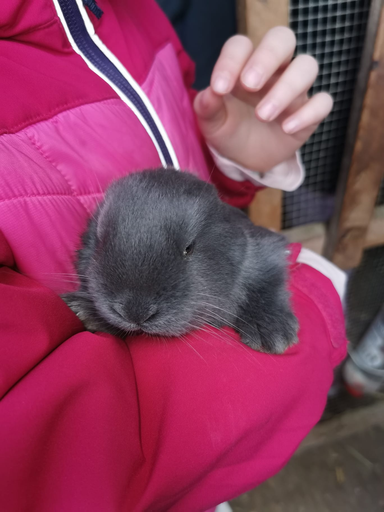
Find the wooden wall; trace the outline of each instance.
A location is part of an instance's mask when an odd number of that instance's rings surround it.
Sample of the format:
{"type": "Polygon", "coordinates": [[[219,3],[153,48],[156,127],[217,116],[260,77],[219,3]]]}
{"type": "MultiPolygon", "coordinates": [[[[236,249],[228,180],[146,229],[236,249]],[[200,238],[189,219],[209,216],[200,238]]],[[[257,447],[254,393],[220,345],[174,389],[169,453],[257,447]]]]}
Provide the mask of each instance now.
{"type": "MultiPolygon", "coordinates": [[[[364,248],[384,244],[384,207],[374,208],[381,180],[384,179],[384,15],[383,0],[372,0],[366,39],[356,91],[350,119],[350,124],[336,198],[335,211],[329,227],[317,224],[312,226],[301,227],[287,232],[288,239],[300,241],[326,256],[342,268],[347,269],[355,267],[359,264],[364,248]]],[[[289,0],[238,0],[238,18],[239,32],[247,34],[256,46],[269,28],[278,25],[288,25],[289,0]]],[[[256,224],[281,231],[282,211],[282,192],[274,189],[260,191],[249,208],[249,216],[256,224]]]]}
{"type": "MultiPolygon", "coordinates": [[[[362,72],[367,66],[367,74],[365,84],[358,84],[355,101],[363,101],[357,125],[357,132],[352,141],[351,157],[347,163],[347,168],[341,173],[335,212],[331,224],[326,244],[325,255],[341,268],[348,269],[356,267],[360,262],[365,247],[384,244],[384,219],[380,213],[380,208],[375,212],[375,206],[381,181],[384,177],[384,15],[383,2],[373,0],[368,25],[366,43],[361,65],[362,72]]],[[[345,150],[348,154],[348,143],[345,150]]]]}

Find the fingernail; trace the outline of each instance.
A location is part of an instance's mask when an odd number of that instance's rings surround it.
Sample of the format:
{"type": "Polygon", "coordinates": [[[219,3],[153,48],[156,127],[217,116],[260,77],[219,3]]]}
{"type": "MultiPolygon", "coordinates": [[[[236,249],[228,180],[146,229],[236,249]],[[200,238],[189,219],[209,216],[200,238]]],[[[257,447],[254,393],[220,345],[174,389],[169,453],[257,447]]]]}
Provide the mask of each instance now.
{"type": "Polygon", "coordinates": [[[274,103],[268,102],[267,103],[256,109],[258,114],[263,120],[268,121],[272,120],[273,117],[274,119],[275,114],[277,111],[277,107],[274,103]]]}
{"type": "Polygon", "coordinates": [[[223,75],[218,75],[215,79],[212,86],[214,91],[217,93],[222,94],[226,94],[229,90],[230,84],[230,80],[228,76],[221,74],[223,75]]]}
{"type": "Polygon", "coordinates": [[[245,73],[242,79],[243,84],[252,89],[256,89],[260,88],[262,82],[263,76],[263,75],[260,71],[255,68],[249,68],[245,73]]]}
{"type": "Polygon", "coordinates": [[[297,132],[299,129],[299,124],[297,120],[295,119],[293,119],[283,124],[283,129],[285,133],[291,134],[297,132]]]}

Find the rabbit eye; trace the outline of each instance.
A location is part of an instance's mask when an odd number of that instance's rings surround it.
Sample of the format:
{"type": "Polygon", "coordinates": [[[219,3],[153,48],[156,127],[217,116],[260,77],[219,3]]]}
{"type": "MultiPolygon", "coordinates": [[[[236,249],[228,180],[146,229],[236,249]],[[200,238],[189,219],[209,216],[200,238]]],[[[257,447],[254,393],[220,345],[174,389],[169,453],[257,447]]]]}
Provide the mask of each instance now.
{"type": "Polygon", "coordinates": [[[188,256],[192,254],[194,249],[194,243],[193,243],[189,245],[184,249],[183,254],[184,257],[188,256]]]}

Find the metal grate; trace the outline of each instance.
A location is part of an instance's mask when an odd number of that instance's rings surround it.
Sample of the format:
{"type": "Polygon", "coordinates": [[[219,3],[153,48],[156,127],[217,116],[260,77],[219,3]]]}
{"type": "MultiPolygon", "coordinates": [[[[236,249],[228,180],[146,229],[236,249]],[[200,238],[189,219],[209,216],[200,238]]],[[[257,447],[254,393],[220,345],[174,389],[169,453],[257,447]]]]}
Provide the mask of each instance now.
{"type": "Polygon", "coordinates": [[[320,71],[311,95],[323,90],[330,92],[334,99],[334,108],[331,114],[319,127],[302,149],[302,157],[306,170],[306,180],[299,190],[284,194],[283,207],[283,227],[288,228],[314,222],[326,222],[332,214],[336,184],[341,160],[355,84],[361,57],[370,5],[370,0],[290,0],[290,25],[297,37],[297,53],[309,53],[316,57],[319,63],[320,71]]]}

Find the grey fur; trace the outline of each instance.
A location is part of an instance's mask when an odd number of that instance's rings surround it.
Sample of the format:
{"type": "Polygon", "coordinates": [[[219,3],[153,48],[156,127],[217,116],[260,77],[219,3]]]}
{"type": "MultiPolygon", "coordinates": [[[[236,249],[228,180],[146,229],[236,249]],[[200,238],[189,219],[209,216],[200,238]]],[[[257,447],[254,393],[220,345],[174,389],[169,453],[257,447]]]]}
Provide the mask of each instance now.
{"type": "Polygon", "coordinates": [[[122,336],[139,331],[166,336],[177,336],[208,323],[218,328],[228,324],[238,331],[243,342],[254,349],[270,353],[280,353],[297,341],[297,321],[290,307],[286,281],[286,242],[282,236],[252,224],[245,214],[221,201],[214,187],[185,172],[178,172],[168,168],[134,173],[117,181],[111,185],[82,238],[82,248],[78,251],[77,267],[81,285],[77,292],[66,294],[62,297],[83,322],[87,329],[92,331],[101,330],[122,336]],[[185,255],[184,250],[193,244],[193,252],[185,255]]]}

